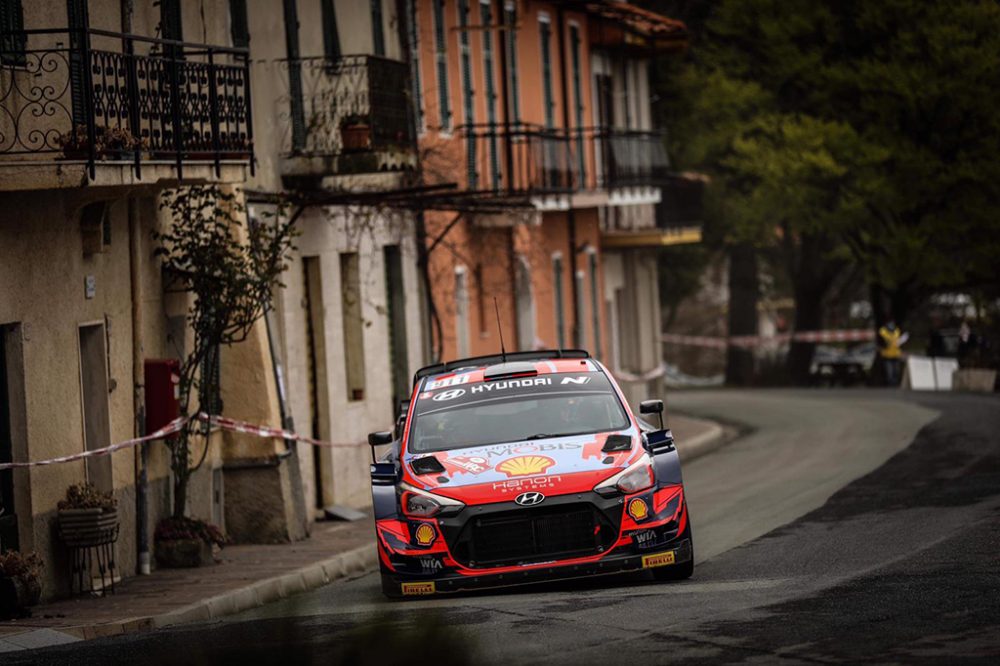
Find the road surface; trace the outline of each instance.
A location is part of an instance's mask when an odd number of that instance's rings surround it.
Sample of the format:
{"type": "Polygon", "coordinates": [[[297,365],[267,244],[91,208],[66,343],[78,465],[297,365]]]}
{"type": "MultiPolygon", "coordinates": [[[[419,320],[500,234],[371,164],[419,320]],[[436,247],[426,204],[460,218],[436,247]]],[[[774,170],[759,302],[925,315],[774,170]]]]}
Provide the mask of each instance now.
{"type": "Polygon", "coordinates": [[[696,575],[686,583],[658,584],[641,575],[547,585],[510,592],[390,603],[379,595],[377,575],[370,574],[207,625],[193,625],[16,655],[9,663],[205,663],[540,664],[852,662],[940,663],[957,659],[1000,664],[1000,403],[993,396],[915,395],[895,391],[705,391],[672,394],[667,408],[724,420],[745,428],[743,437],[684,467],[696,546],[696,575]]]}

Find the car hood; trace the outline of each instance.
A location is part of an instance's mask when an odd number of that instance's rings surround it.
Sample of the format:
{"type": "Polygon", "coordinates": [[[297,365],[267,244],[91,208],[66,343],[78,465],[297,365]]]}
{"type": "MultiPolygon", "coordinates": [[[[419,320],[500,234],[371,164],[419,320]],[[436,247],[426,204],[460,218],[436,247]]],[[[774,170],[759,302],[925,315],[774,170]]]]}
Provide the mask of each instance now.
{"type": "Polygon", "coordinates": [[[627,430],[489,445],[422,454],[405,455],[404,463],[407,481],[427,490],[471,504],[502,501],[525,490],[542,490],[553,495],[589,491],[597,483],[613,475],[636,460],[643,452],[637,428],[627,430]],[[430,455],[435,457],[445,469],[444,473],[417,474],[412,467],[413,460],[430,455]],[[609,436],[614,434],[626,435],[632,438],[632,449],[607,454],[601,450],[609,436]]]}

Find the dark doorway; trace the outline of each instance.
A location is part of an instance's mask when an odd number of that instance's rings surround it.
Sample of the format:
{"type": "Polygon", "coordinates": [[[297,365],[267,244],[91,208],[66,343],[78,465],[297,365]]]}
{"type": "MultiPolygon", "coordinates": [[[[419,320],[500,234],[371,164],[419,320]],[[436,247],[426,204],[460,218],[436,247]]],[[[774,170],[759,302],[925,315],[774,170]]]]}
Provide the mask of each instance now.
{"type": "MultiPolygon", "coordinates": [[[[107,352],[104,324],[82,325],[79,329],[81,392],[84,424],[85,450],[91,450],[107,447],[110,443],[110,427],[107,352]]],[[[87,476],[89,481],[101,491],[111,491],[113,487],[112,481],[111,456],[104,455],[87,458],[87,476]]]]}
{"type": "MultiPolygon", "coordinates": [[[[8,369],[7,333],[9,327],[0,327],[0,462],[13,462],[13,440],[11,422],[12,413],[10,384],[11,378],[8,369]]],[[[7,550],[18,550],[19,542],[15,509],[14,477],[13,470],[2,470],[0,474],[0,552],[7,550]]]]}
{"type": "Polygon", "coordinates": [[[384,251],[389,346],[392,382],[393,414],[400,402],[409,399],[409,363],[408,359],[405,302],[405,292],[401,252],[398,245],[386,245],[384,251]]]}
{"type": "MultiPolygon", "coordinates": [[[[308,354],[308,371],[311,424],[311,437],[327,440],[330,436],[329,397],[326,358],[325,308],[322,293],[322,277],[320,256],[303,257],[304,297],[303,303],[306,311],[306,323],[308,354]]],[[[330,448],[313,447],[313,468],[315,488],[315,506],[322,509],[325,504],[325,495],[332,497],[332,463],[330,448]]]]}

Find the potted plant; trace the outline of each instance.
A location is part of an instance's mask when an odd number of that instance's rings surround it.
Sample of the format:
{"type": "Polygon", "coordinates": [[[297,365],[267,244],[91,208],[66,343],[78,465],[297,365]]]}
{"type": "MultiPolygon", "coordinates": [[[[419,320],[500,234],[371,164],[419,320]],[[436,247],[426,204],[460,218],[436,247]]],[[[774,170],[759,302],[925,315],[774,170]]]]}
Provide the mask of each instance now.
{"type": "MultiPolygon", "coordinates": [[[[108,157],[118,159],[133,159],[135,151],[146,149],[148,145],[148,139],[134,136],[128,128],[110,128],[98,125],[95,129],[94,138],[94,153],[100,157],[108,157]]],[[[89,155],[90,142],[87,125],[79,124],[69,131],[59,136],[59,144],[63,151],[64,156],[68,159],[87,159],[89,155]]]]}
{"type": "Polygon", "coordinates": [[[213,546],[223,547],[227,540],[218,527],[199,519],[184,517],[169,517],[160,521],[155,531],[154,537],[156,561],[159,566],[170,568],[189,568],[214,563],[213,546]]]}
{"type": "Polygon", "coordinates": [[[144,138],[136,137],[126,128],[104,128],[102,156],[125,160],[133,160],[136,151],[148,148],[148,142],[144,138]]]}
{"type": "Polygon", "coordinates": [[[117,501],[111,493],[99,491],[91,483],[72,484],[67,490],[66,497],[58,503],[58,512],[59,530],[62,540],[70,547],[88,547],[113,541],[118,529],[117,501]]]}
{"type": "Polygon", "coordinates": [[[17,551],[8,551],[0,554],[0,618],[8,618],[27,615],[26,609],[37,604],[40,598],[41,590],[40,576],[43,565],[41,558],[35,553],[21,553],[17,551]]]}
{"type": "Polygon", "coordinates": [[[371,144],[371,125],[368,117],[358,114],[348,114],[341,121],[340,126],[340,130],[343,149],[345,152],[370,150],[371,144]]]}

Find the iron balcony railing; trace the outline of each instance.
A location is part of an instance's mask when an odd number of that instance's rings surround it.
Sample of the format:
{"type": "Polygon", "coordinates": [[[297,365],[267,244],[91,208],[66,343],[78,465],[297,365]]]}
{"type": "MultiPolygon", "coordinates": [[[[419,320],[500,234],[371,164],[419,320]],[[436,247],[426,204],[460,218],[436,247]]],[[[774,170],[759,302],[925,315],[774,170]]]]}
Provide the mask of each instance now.
{"type": "Polygon", "coordinates": [[[470,191],[486,193],[513,194],[548,194],[569,193],[586,190],[632,187],[657,187],[670,181],[670,166],[662,132],[611,129],[607,128],[583,128],[567,131],[521,123],[507,127],[497,123],[460,126],[458,132],[464,147],[464,179],[470,191]]]}
{"type": "Polygon", "coordinates": [[[579,177],[572,140],[565,132],[536,125],[519,123],[506,126],[495,124],[464,125],[456,129],[464,149],[465,182],[469,191],[504,195],[524,195],[569,193],[579,188],[579,177]]]}
{"type": "Polygon", "coordinates": [[[185,163],[211,161],[219,175],[223,159],[251,162],[253,145],[248,50],[197,44],[90,29],[61,29],[0,32],[0,160],[84,160],[93,179],[96,164],[106,160],[130,161],[138,178],[146,161],[170,161],[181,178],[185,163]]]}
{"type": "Polygon", "coordinates": [[[593,137],[593,148],[595,152],[595,179],[599,187],[610,189],[629,187],[660,186],[670,179],[670,165],[665,144],[665,134],[659,131],[614,129],[610,128],[597,128],[590,130],[584,130],[583,135],[593,137]]]}
{"type": "Polygon", "coordinates": [[[353,153],[403,150],[415,153],[408,68],[405,63],[373,55],[346,55],[338,58],[316,57],[277,61],[280,70],[285,73],[285,93],[279,100],[279,117],[283,122],[284,132],[281,150],[283,156],[330,157],[353,153]]]}

